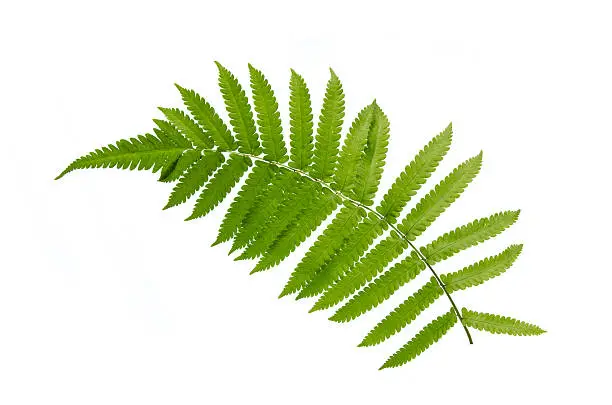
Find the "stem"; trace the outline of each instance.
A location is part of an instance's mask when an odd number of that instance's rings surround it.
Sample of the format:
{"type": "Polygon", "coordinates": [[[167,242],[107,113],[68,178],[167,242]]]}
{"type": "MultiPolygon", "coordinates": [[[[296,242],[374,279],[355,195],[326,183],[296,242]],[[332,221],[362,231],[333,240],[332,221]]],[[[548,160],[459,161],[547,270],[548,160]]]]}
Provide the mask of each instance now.
{"type": "Polygon", "coordinates": [[[467,336],[469,343],[474,344],[471,335],[458,308],[443,282],[426,258],[420,251],[395,225],[391,223],[382,215],[375,210],[335,190],[327,183],[319,179],[313,177],[304,171],[278,162],[270,161],[255,155],[233,151],[217,151],[221,153],[226,153],[246,157],[295,172],[310,180],[318,183],[323,187],[329,190],[344,201],[348,201],[355,205],[360,207],[373,214],[383,221],[399,235],[412,249],[431,272],[438,284],[449,300],[455,313],[461,324],[467,336]]]}

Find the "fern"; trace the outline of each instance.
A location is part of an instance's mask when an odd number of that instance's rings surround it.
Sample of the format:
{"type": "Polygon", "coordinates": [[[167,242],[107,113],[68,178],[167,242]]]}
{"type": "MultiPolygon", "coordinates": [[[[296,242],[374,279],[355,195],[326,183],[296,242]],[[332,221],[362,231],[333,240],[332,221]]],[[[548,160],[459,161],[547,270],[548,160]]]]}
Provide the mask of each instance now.
{"type": "Polygon", "coordinates": [[[344,99],[344,95],[341,83],[334,71],[330,69],[331,76],[328,82],[324,100],[318,124],[312,170],[309,171],[314,177],[324,181],[328,181],[333,173],[336,166],[338,150],[340,142],[341,132],[345,110],[344,99]]]}
{"type": "Polygon", "coordinates": [[[545,333],[545,331],[539,327],[535,325],[509,317],[471,311],[464,308],[462,310],[463,319],[468,326],[481,330],[496,334],[506,334],[520,336],[539,335],[545,333]]]}
{"type": "Polygon", "coordinates": [[[447,333],[450,329],[457,321],[457,317],[455,312],[452,308],[450,311],[437,318],[426,326],[410,341],[389,358],[380,369],[382,369],[400,366],[412,360],[447,333]]]}
{"type": "Polygon", "coordinates": [[[290,134],[291,156],[291,161],[289,165],[294,168],[304,170],[309,167],[312,162],[313,154],[313,119],[310,95],[308,88],[304,79],[293,70],[291,70],[290,91],[290,100],[289,104],[291,129],[290,134]]]}
{"type": "Polygon", "coordinates": [[[288,152],[277,100],[270,84],[261,71],[248,65],[253,104],[237,78],[218,62],[219,85],[229,119],[229,126],[205,99],[193,90],[176,85],[187,111],[177,108],[159,108],[166,119],[155,119],[153,132],[122,140],[94,151],[72,162],[57,178],[78,169],[113,168],[159,172],[159,181],[174,184],[165,208],[179,205],[198,194],[188,221],[207,215],[240,185],[223,219],[214,245],[231,241],[230,253],[241,249],[235,260],[257,259],[252,273],[268,270],[281,263],[327,220],[327,224],[292,272],[280,295],[297,294],[297,298],[317,297],[311,312],[340,305],[329,319],[336,322],[348,322],[377,307],[426,270],[432,273],[429,281],[384,317],[363,339],[359,346],[375,346],[407,327],[436,300],[445,295],[452,309],[427,325],[385,362],[381,368],[397,367],[413,359],[439,339],[458,322],[472,343],[470,328],[496,333],[516,335],[534,335],[545,333],[541,328],[512,318],[458,309],[451,294],[481,284],[506,272],[521,254],[522,244],[513,244],[498,254],[484,259],[455,272],[438,274],[433,265],[500,234],[517,220],[520,211],[505,211],[470,222],[438,237],[424,246],[416,246],[419,236],[450,207],[477,175],[481,168],[482,152],[461,164],[428,192],[402,217],[406,205],[427,181],[449,150],[453,134],[451,124],[424,146],[377,201],[389,143],[389,120],[376,100],[363,108],[352,122],[341,144],[345,109],[344,92],[339,77],[331,70],[315,133],[310,92],[303,77],[291,69],[289,84],[288,152]]]}

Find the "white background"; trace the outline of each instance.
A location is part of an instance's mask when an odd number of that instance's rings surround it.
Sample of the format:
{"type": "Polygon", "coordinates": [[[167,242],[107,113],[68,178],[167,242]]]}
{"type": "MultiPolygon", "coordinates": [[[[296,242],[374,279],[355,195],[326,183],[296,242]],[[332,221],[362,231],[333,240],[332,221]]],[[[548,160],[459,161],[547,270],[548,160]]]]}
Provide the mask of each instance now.
{"type": "Polygon", "coordinates": [[[574,1],[451,2],[319,2],[99,2],[3,2],[0,11],[0,86],[2,196],[0,207],[0,404],[265,404],[500,403],[610,403],[610,213],[610,113],[612,109],[612,29],[609,2],[574,1]],[[52,180],[71,160],[101,145],[151,130],[157,106],[179,106],[180,99],[172,83],[194,88],[220,108],[214,60],[220,60],[247,84],[247,61],[262,69],[273,84],[286,119],[290,66],[305,76],[318,109],[331,65],[343,80],[349,118],[375,97],[391,120],[392,138],[383,185],[387,186],[424,143],[453,120],[455,133],[453,148],[424,192],[464,159],[484,149],[484,169],[467,191],[420,239],[421,244],[462,223],[504,209],[522,208],[520,222],[500,237],[437,266],[443,272],[455,270],[515,242],[525,242],[524,253],[510,272],[482,286],[455,294],[460,306],[509,315],[539,324],[549,332],[539,337],[519,338],[474,332],[475,345],[469,346],[461,329],[456,327],[433,348],[403,368],[377,371],[383,360],[449,304],[441,298],[423,317],[384,344],[368,349],[354,347],[371,326],[427,279],[426,273],[368,316],[345,326],[326,321],[330,313],[306,314],[312,302],[276,298],[300,254],[266,274],[247,275],[253,263],[236,262],[226,256],[228,245],[210,248],[227,202],[205,219],[184,223],[192,203],[162,212],[170,187],[149,173],[105,170],[75,172],[57,183],[52,180]]]}

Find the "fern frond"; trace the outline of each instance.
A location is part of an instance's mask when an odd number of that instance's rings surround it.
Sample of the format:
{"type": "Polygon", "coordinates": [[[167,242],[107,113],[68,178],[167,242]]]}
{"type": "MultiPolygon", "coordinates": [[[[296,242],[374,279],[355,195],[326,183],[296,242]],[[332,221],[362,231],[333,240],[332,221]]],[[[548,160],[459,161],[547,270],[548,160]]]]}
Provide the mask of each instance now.
{"type": "Polygon", "coordinates": [[[210,176],[225,160],[221,153],[208,151],[204,153],[203,157],[193,164],[181,177],[173,189],[169,198],[168,202],[164,208],[165,209],[184,203],[204,185],[210,176]]]}
{"type": "Polygon", "coordinates": [[[452,126],[450,123],[447,128],[428,143],[398,177],[383,198],[376,210],[389,222],[394,223],[407,203],[416,193],[435,170],[449,149],[452,138],[452,126]]]}
{"type": "Polygon", "coordinates": [[[193,146],[192,142],[183,136],[181,133],[174,125],[167,121],[159,119],[152,119],[157,126],[158,127],[153,129],[153,130],[162,143],[170,145],[170,144],[188,149],[191,149],[193,146]]]}
{"type": "Polygon", "coordinates": [[[215,62],[219,71],[219,86],[224,100],[231,124],[234,129],[239,146],[238,151],[254,155],[258,155],[261,151],[260,145],[255,126],[252,110],[245,92],[240,84],[233,74],[219,63],[215,62]]]}
{"type": "Polygon", "coordinates": [[[502,232],[516,222],[520,213],[520,209],[516,211],[506,211],[473,221],[441,236],[426,246],[421,248],[421,252],[428,260],[430,264],[434,264],[440,261],[444,260],[461,251],[475,245],[494,237],[502,232]]]}
{"type": "Polygon", "coordinates": [[[194,149],[189,149],[182,154],[171,163],[164,167],[160,174],[159,181],[164,182],[172,182],[178,180],[189,167],[194,163],[201,158],[201,151],[194,149]]]}
{"type": "Polygon", "coordinates": [[[334,71],[330,69],[331,76],[328,82],[317,129],[317,133],[315,141],[315,148],[311,173],[314,177],[327,182],[333,174],[336,167],[338,151],[340,143],[340,136],[345,112],[344,95],[341,83],[334,71]]]}
{"type": "Polygon", "coordinates": [[[244,219],[241,226],[235,236],[233,242],[231,252],[244,247],[259,234],[270,217],[275,214],[284,198],[286,191],[290,189],[291,185],[296,184],[299,180],[298,175],[290,171],[283,169],[277,169],[275,175],[268,186],[261,190],[255,202],[251,208],[248,214],[244,219]]]}
{"type": "Polygon", "coordinates": [[[292,273],[289,280],[280,295],[280,297],[296,292],[309,283],[315,276],[319,270],[335,253],[344,243],[352,231],[359,223],[365,214],[363,210],[349,202],[345,202],[343,207],[331,223],[318,238],[292,273]]]}
{"type": "Polygon", "coordinates": [[[426,268],[425,264],[421,261],[413,254],[396,264],[355,295],[343,306],[336,311],[329,319],[336,322],[346,322],[354,319],[382,303],[392,295],[402,286],[412,280],[426,268]]]}
{"type": "Polygon", "coordinates": [[[291,70],[289,111],[290,113],[290,135],[291,159],[289,166],[302,170],[304,170],[312,164],[313,154],[313,118],[310,95],[308,88],[303,78],[292,69],[291,70]]]}
{"type": "MultiPolygon", "coordinates": [[[[435,169],[449,148],[452,136],[452,126],[450,125],[438,135],[417,155],[413,161],[396,180],[376,209],[388,222],[393,223],[405,205],[435,169]]],[[[400,236],[394,232],[387,238],[375,246],[363,259],[332,287],[321,296],[313,309],[323,309],[335,305],[360,288],[373,278],[409,246],[400,236]]]]}
{"type": "Polygon", "coordinates": [[[214,145],[212,140],[207,133],[205,133],[202,129],[194,120],[181,110],[177,108],[167,108],[159,107],[159,109],[174,126],[188,139],[197,147],[206,148],[212,148],[214,145]]]}
{"type": "Polygon", "coordinates": [[[429,193],[419,201],[417,205],[406,217],[398,227],[407,238],[412,241],[429,227],[430,224],[455,201],[480,170],[482,161],[482,151],[481,153],[463,163],[456,168],[429,193]]]}
{"type": "Polygon", "coordinates": [[[352,266],[368,248],[376,237],[380,236],[388,225],[371,213],[367,217],[355,230],[336,253],[327,264],[320,269],[310,283],[301,290],[297,297],[299,299],[318,295],[330,286],[352,266]]]}
{"type": "MultiPolygon", "coordinates": [[[[516,221],[519,211],[508,211],[496,214],[487,218],[483,218],[458,228],[453,231],[443,235],[426,246],[420,249],[422,253],[432,265],[448,258],[462,250],[496,236],[516,221]]],[[[420,263],[419,272],[426,267],[414,253],[395,265],[353,297],[330,318],[330,320],[341,322],[349,321],[370,310],[387,299],[404,284],[413,278],[404,278],[407,268],[413,270],[416,263],[420,263]]],[[[412,271],[406,274],[417,276],[412,271]]]]}
{"type": "Polygon", "coordinates": [[[289,228],[285,230],[280,237],[262,257],[253,270],[252,273],[268,269],[279,263],[283,260],[301,244],[336,208],[340,202],[339,198],[327,189],[321,188],[321,197],[315,200],[303,211],[289,228]]]}
{"type": "Polygon", "coordinates": [[[372,346],[380,343],[401,330],[415,319],[423,311],[444,293],[439,286],[436,280],[432,277],[428,283],[402,303],[396,308],[372,329],[358,346],[372,346]]]}
{"type": "Polygon", "coordinates": [[[381,369],[396,367],[400,366],[414,359],[442,337],[454,326],[457,321],[456,315],[453,308],[446,313],[425,326],[416,336],[389,358],[380,368],[381,369]]]}
{"type": "Polygon", "coordinates": [[[279,208],[274,216],[270,217],[259,233],[258,237],[251,242],[237,259],[244,259],[255,258],[266,252],[269,247],[279,238],[282,233],[299,215],[313,201],[314,187],[311,183],[298,178],[297,185],[294,190],[288,190],[280,204],[279,208]]]}
{"type": "Polygon", "coordinates": [[[539,335],[545,333],[546,331],[535,325],[509,317],[472,311],[462,308],[462,316],[465,324],[470,327],[496,334],[506,334],[518,336],[522,336],[539,335]]]}
{"type": "Polygon", "coordinates": [[[187,149],[168,142],[164,142],[154,135],[147,134],[126,140],[121,140],[114,144],[109,145],[96,150],[74,161],[63,171],[55,179],[59,179],[68,173],[78,169],[95,168],[113,168],[135,170],[147,170],[151,169],[155,172],[170,164],[187,149]]]}
{"type": "Polygon", "coordinates": [[[338,157],[337,166],[332,183],[332,188],[346,195],[354,196],[353,189],[357,175],[357,170],[360,165],[360,161],[367,141],[374,117],[375,103],[372,103],[361,110],[356,118],[353,122],[344,142],[342,149],[338,157]]]}
{"type": "Polygon", "coordinates": [[[371,280],[406,249],[409,245],[393,230],[390,235],[378,244],[371,250],[351,269],[332,286],[326,291],[320,297],[313,307],[313,310],[325,309],[337,304],[349,296],[371,280]]]}
{"type": "Polygon", "coordinates": [[[265,189],[270,182],[274,174],[273,169],[268,165],[262,162],[256,162],[254,168],[248,176],[243,186],[237,196],[232,202],[228,211],[223,220],[219,230],[217,238],[213,246],[231,239],[238,230],[242,222],[248,214],[255,203],[262,189],[265,189]]]}
{"type": "Polygon", "coordinates": [[[175,85],[180,93],[185,104],[188,110],[210,137],[220,150],[227,151],[236,149],[237,145],[227,126],[208,102],[193,90],[186,89],[176,84],[175,85]]]}
{"type": "Polygon", "coordinates": [[[186,220],[190,220],[205,216],[208,213],[222,201],[223,201],[232,189],[249,168],[251,162],[249,158],[241,156],[232,156],[214,175],[210,182],[206,186],[197,200],[192,213],[186,220]]]}
{"type": "Polygon", "coordinates": [[[381,304],[428,267],[433,277],[380,321],[364,338],[359,346],[372,346],[384,341],[411,323],[439,297],[446,295],[453,309],[431,322],[383,364],[382,368],[399,366],[411,360],[440,338],[459,320],[471,344],[470,327],[495,333],[530,335],[545,333],[541,328],[515,319],[463,309],[463,317],[450,294],[483,283],[502,274],[511,267],[521,252],[522,245],[511,245],[500,253],[483,259],[452,273],[438,275],[434,265],[464,250],[496,236],[517,220],[520,211],[506,211],[473,221],[444,234],[419,249],[412,243],[459,197],[481,168],[482,152],[458,166],[430,191],[401,219],[402,211],[435,170],[448,151],[452,140],[452,128],[450,124],[421,150],[393,182],[378,205],[374,206],[384,168],[389,142],[389,120],[375,101],[361,110],[353,120],[340,148],[340,141],[345,112],[344,93],[340,80],[331,68],[315,136],[313,140],[313,114],[309,89],[302,77],[292,69],[289,85],[289,150],[284,138],[278,103],[271,85],[261,71],[248,64],[253,104],[232,72],[216,62],[219,71],[218,82],[229,118],[227,125],[207,100],[192,90],[176,85],[188,112],[175,108],[160,108],[167,119],[155,119],[154,135],[142,135],[100,148],[72,162],[57,178],[77,169],[111,167],[159,172],[159,182],[175,182],[165,209],[180,204],[199,193],[189,220],[206,215],[230,195],[231,191],[246,177],[229,206],[213,245],[232,240],[229,254],[241,248],[235,260],[258,259],[251,273],[267,270],[281,263],[330,217],[325,227],[292,272],[280,296],[297,293],[297,298],[319,296],[310,312],[341,305],[329,319],[336,322],[349,322],[381,304]]]}
{"type": "Polygon", "coordinates": [[[522,250],[522,245],[512,245],[496,256],[489,257],[469,266],[466,267],[459,271],[440,276],[449,293],[482,284],[492,278],[499,276],[512,266],[522,250]]]}
{"type": "Polygon", "coordinates": [[[283,137],[279,109],[273,90],[262,72],[256,69],[249,64],[250,77],[254,103],[254,107],[257,114],[262,146],[265,159],[278,162],[284,162],[288,159],[286,145],[283,137]]]}
{"type": "Polygon", "coordinates": [[[356,169],[356,178],[352,193],[358,202],[362,203],[369,206],[373,204],[373,199],[378,189],[384,166],[386,157],[389,138],[389,122],[387,117],[377,104],[374,101],[373,105],[372,122],[370,127],[364,152],[360,159],[356,169]]]}

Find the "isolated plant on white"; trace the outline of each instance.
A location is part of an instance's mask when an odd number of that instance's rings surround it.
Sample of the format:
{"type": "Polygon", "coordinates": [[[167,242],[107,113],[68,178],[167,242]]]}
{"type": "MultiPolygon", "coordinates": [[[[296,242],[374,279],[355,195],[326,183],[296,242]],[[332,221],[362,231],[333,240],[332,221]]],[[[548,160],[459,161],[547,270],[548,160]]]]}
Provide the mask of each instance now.
{"type": "Polygon", "coordinates": [[[235,75],[218,63],[220,87],[230,121],[228,126],[205,99],[192,90],[177,86],[187,109],[159,108],[166,119],[155,119],[153,132],[100,148],[72,162],[57,178],[77,169],[94,168],[113,168],[159,172],[159,182],[176,182],[165,208],[178,206],[199,192],[189,220],[200,218],[213,210],[242,179],[246,178],[224,217],[214,244],[231,243],[230,254],[239,251],[238,260],[257,260],[252,273],[267,271],[288,257],[329,217],[333,218],[292,272],[279,296],[296,294],[297,299],[317,297],[311,312],[337,307],[330,321],[349,322],[378,306],[425,270],[431,273],[431,279],[381,320],[361,341],[360,346],[378,345],[407,326],[439,298],[448,301],[448,311],[432,320],[383,364],[381,368],[397,367],[412,360],[457,325],[463,329],[468,340],[472,344],[470,329],[514,335],[538,335],[545,332],[540,327],[512,318],[458,307],[453,298],[454,292],[476,286],[502,274],[511,267],[521,252],[522,244],[512,244],[496,255],[484,258],[456,272],[440,275],[433,266],[454,255],[500,234],[518,219],[519,210],[510,210],[491,214],[449,231],[423,246],[417,247],[417,239],[461,194],[481,169],[482,153],[464,160],[403,216],[404,208],[435,170],[450,148],[453,126],[448,126],[422,148],[375,205],[376,197],[386,158],[389,136],[389,121],[376,101],[363,108],[353,121],[340,147],[345,111],[345,97],[339,77],[331,71],[315,133],[310,94],[304,79],[292,69],[290,81],[289,151],[284,137],[278,105],[273,90],[261,71],[249,65],[252,105],[235,75]]]}

